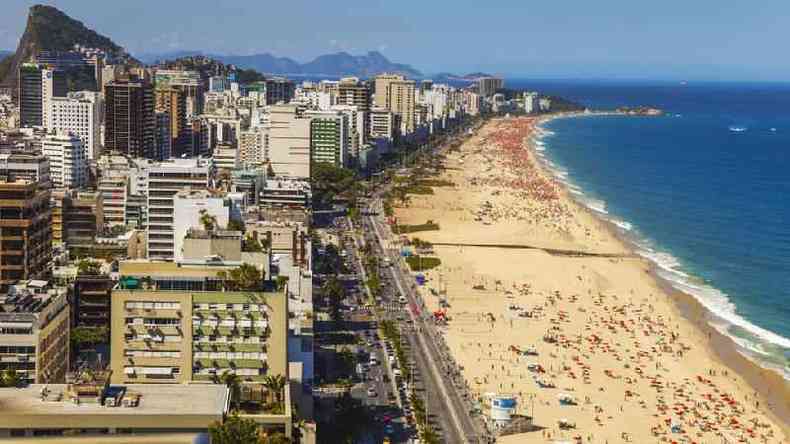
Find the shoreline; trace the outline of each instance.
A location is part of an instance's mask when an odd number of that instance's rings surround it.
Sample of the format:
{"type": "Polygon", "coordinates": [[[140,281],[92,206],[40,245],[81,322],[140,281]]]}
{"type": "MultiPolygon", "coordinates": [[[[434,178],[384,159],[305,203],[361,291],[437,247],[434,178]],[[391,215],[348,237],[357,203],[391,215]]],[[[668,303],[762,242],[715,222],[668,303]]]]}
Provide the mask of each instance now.
{"type": "Polygon", "coordinates": [[[634,246],[617,225],[576,199],[570,187],[556,178],[536,150],[536,129],[551,119],[602,115],[598,113],[567,113],[560,116],[492,120],[458,150],[447,154],[440,177],[454,183],[450,188],[436,188],[435,196],[413,196],[412,205],[396,208],[397,218],[410,225],[434,219],[442,229],[410,235],[436,244],[435,250],[442,263],[438,269],[425,272],[427,284],[420,290],[428,311],[441,309],[440,298],[448,302],[450,321],[441,331],[472,392],[482,399],[490,393],[510,393],[518,396],[521,413],[529,414],[530,405],[541,410],[535,421],[544,431],[517,434],[518,441],[503,436],[503,442],[544,442],[548,438],[587,437],[586,441],[622,442],[654,442],[671,437],[665,430],[678,404],[665,401],[667,395],[684,406],[676,417],[703,439],[695,442],[708,442],[720,427],[729,440],[746,432],[731,424],[714,392],[735,394],[728,401],[739,419],[753,421],[758,432],[749,442],[784,442],[789,437],[787,400],[788,386],[778,373],[763,369],[737,352],[734,342],[707,324],[707,311],[692,295],[682,294],[656,273],[656,265],[646,257],[633,255],[634,246]],[[558,407],[554,390],[566,391],[586,400],[576,408],[558,407]],[[541,357],[522,356],[513,350],[531,343],[541,357]],[[526,359],[536,359],[545,369],[542,377],[528,369],[526,359]],[[571,431],[556,427],[557,421],[568,418],[580,427],[571,431]],[[563,339],[557,344],[538,341],[554,330],[563,339]],[[563,250],[591,253],[580,257],[551,255],[563,250]],[[636,409],[633,420],[614,413],[618,409],[636,409]],[[558,389],[547,389],[536,383],[546,376],[558,389]],[[584,380],[577,380],[576,365],[582,365],[584,380]],[[533,246],[529,249],[505,247],[513,244],[533,246]],[[517,150],[514,134],[523,134],[517,150]],[[656,378],[665,379],[666,385],[655,385],[656,378]],[[624,388],[625,400],[615,393],[624,388]],[[658,337],[658,344],[643,350],[658,337]]]}
{"type": "MultiPolygon", "coordinates": [[[[557,180],[545,163],[549,160],[537,154],[534,137],[530,136],[526,146],[543,174],[556,181],[566,197],[574,202],[580,209],[601,222],[613,237],[617,239],[629,253],[642,258],[650,265],[650,276],[657,283],[664,293],[674,304],[678,314],[682,316],[698,329],[701,334],[709,336],[708,350],[719,359],[720,363],[745,379],[764,401],[775,420],[784,424],[785,434],[790,436],[790,381],[784,377],[780,370],[763,366],[753,358],[745,354],[733,339],[710,324],[709,320],[717,315],[703,305],[697,297],[676,288],[670,280],[663,277],[657,271],[661,268],[654,261],[639,255],[634,240],[625,234],[623,229],[612,220],[607,218],[588,207],[573,194],[567,184],[557,180]]],[[[628,116],[620,113],[603,112],[599,113],[565,113],[561,115],[542,118],[536,123],[536,128],[546,131],[544,126],[554,120],[600,116],[628,116]]]]}

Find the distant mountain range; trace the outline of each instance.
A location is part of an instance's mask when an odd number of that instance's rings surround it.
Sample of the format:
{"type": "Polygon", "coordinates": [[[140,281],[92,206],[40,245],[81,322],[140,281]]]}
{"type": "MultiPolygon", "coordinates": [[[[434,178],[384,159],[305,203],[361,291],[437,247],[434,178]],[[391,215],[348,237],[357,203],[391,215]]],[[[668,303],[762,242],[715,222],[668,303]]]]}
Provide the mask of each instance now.
{"type": "MultiPolygon", "coordinates": [[[[163,60],[172,60],[191,55],[204,55],[226,64],[231,64],[243,69],[251,69],[262,73],[295,76],[323,76],[330,77],[353,76],[368,78],[384,72],[401,74],[408,77],[420,79],[428,77],[410,65],[392,62],[378,51],[371,51],[362,55],[352,55],[346,52],[339,52],[319,56],[306,63],[300,63],[288,57],[278,57],[268,53],[249,55],[224,55],[206,54],[199,51],[179,51],[157,54],[139,54],[139,61],[128,56],[124,49],[110,39],[88,28],[81,22],[50,6],[37,5],[30,8],[26,27],[15,52],[0,50],[0,84],[15,85],[20,65],[32,59],[41,50],[64,51],[72,49],[75,44],[102,49],[113,56],[119,57],[132,63],[154,64],[163,60]]],[[[478,78],[488,76],[484,73],[473,73],[461,76],[447,73],[430,76],[437,81],[474,81],[478,78]]]]}
{"type": "Polygon", "coordinates": [[[355,56],[345,52],[341,52],[319,56],[307,63],[300,63],[288,57],[278,57],[268,53],[242,56],[238,55],[228,55],[206,54],[199,51],[177,51],[163,54],[138,54],[139,59],[146,64],[153,64],[163,60],[169,60],[192,55],[203,55],[227,64],[232,64],[244,69],[253,69],[263,73],[298,76],[329,76],[333,77],[346,76],[370,77],[385,72],[402,74],[409,77],[423,78],[423,73],[409,65],[392,62],[379,52],[371,51],[363,55],[355,56]]]}

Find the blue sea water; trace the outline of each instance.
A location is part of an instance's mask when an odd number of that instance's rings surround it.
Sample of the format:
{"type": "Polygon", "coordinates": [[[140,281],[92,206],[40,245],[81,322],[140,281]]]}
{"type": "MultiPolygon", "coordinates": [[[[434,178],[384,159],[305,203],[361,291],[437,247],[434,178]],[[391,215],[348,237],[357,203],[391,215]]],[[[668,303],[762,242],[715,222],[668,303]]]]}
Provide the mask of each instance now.
{"type": "Polygon", "coordinates": [[[570,98],[597,110],[626,105],[652,105],[667,111],[663,117],[600,116],[560,119],[549,122],[541,153],[582,202],[617,224],[636,245],[638,252],[658,264],[659,274],[678,288],[697,297],[713,314],[711,323],[736,341],[745,353],[790,377],[790,111],[790,84],[713,84],[511,81],[508,86],[529,89],[570,98]]]}

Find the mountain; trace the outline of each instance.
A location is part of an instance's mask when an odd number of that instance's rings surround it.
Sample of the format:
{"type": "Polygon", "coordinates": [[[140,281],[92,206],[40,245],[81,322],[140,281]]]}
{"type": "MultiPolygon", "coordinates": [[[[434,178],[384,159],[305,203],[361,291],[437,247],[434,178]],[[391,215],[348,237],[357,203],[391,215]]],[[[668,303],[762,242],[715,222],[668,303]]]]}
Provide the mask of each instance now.
{"type": "Polygon", "coordinates": [[[262,73],[303,76],[308,75],[320,75],[336,77],[347,76],[369,77],[383,72],[398,73],[411,77],[422,77],[422,73],[409,65],[390,62],[387,58],[377,51],[371,51],[364,55],[356,56],[344,52],[322,55],[309,62],[302,64],[288,57],[278,57],[267,53],[251,55],[228,55],[204,54],[199,51],[178,51],[170,53],[154,54],[142,54],[138,57],[146,63],[152,64],[162,60],[169,60],[192,55],[204,55],[227,64],[232,64],[245,69],[253,69],[262,73]]]}
{"type": "Polygon", "coordinates": [[[385,72],[402,74],[409,77],[422,77],[422,73],[409,65],[405,64],[394,63],[390,61],[378,51],[371,51],[364,55],[355,56],[342,52],[320,56],[308,63],[302,65],[303,70],[303,74],[318,75],[351,75],[361,77],[368,77],[385,72]]]}
{"type": "Polygon", "coordinates": [[[30,9],[26,27],[15,53],[5,58],[0,64],[0,77],[5,85],[15,85],[19,65],[32,59],[41,50],[56,51],[66,51],[72,49],[75,44],[87,47],[103,49],[112,56],[126,58],[126,53],[123,48],[116,44],[110,39],[88,28],[81,22],[70,17],[54,7],[41,5],[34,5],[30,9]]]}
{"type": "Polygon", "coordinates": [[[277,57],[267,53],[246,56],[228,55],[213,55],[212,57],[227,64],[232,64],[245,69],[252,69],[263,73],[278,74],[302,74],[302,65],[292,59],[285,57],[277,57]]]}

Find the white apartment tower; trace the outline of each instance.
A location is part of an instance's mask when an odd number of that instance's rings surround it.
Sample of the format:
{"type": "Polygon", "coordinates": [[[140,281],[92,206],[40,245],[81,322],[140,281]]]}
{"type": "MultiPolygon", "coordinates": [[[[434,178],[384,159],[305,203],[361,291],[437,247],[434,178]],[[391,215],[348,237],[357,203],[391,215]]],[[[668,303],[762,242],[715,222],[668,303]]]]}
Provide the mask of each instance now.
{"type": "Polygon", "coordinates": [[[208,188],[213,170],[208,159],[196,158],[189,159],[172,159],[151,165],[147,170],[147,197],[148,211],[147,215],[148,245],[148,259],[173,260],[176,252],[175,239],[174,195],[183,190],[204,190],[208,188]]]}
{"type": "Polygon", "coordinates": [[[42,142],[42,154],[48,158],[50,170],[50,176],[53,186],[57,188],[70,188],[75,189],[87,185],[88,164],[84,147],[80,138],[75,135],[59,133],[46,136],[42,142]]]}
{"type": "Polygon", "coordinates": [[[296,105],[290,104],[286,105],[274,105],[270,107],[269,156],[269,162],[277,176],[285,176],[295,178],[310,178],[311,162],[311,119],[304,115],[304,110],[296,105]]]}
{"type": "Polygon", "coordinates": [[[101,101],[98,93],[87,91],[69,93],[67,97],[50,97],[49,105],[45,106],[45,127],[51,131],[63,133],[71,133],[79,137],[85,148],[88,160],[96,160],[100,154],[101,101]]]}
{"type": "Polygon", "coordinates": [[[51,129],[51,111],[53,99],[59,95],[57,89],[60,87],[65,86],[65,82],[61,85],[56,85],[54,70],[50,69],[41,69],[41,96],[42,110],[41,114],[42,118],[42,126],[46,129],[51,129]]]}
{"type": "Polygon", "coordinates": [[[524,109],[525,113],[530,114],[538,112],[540,109],[539,98],[538,93],[534,92],[524,92],[523,96],[524,100],[524,109]]]}

